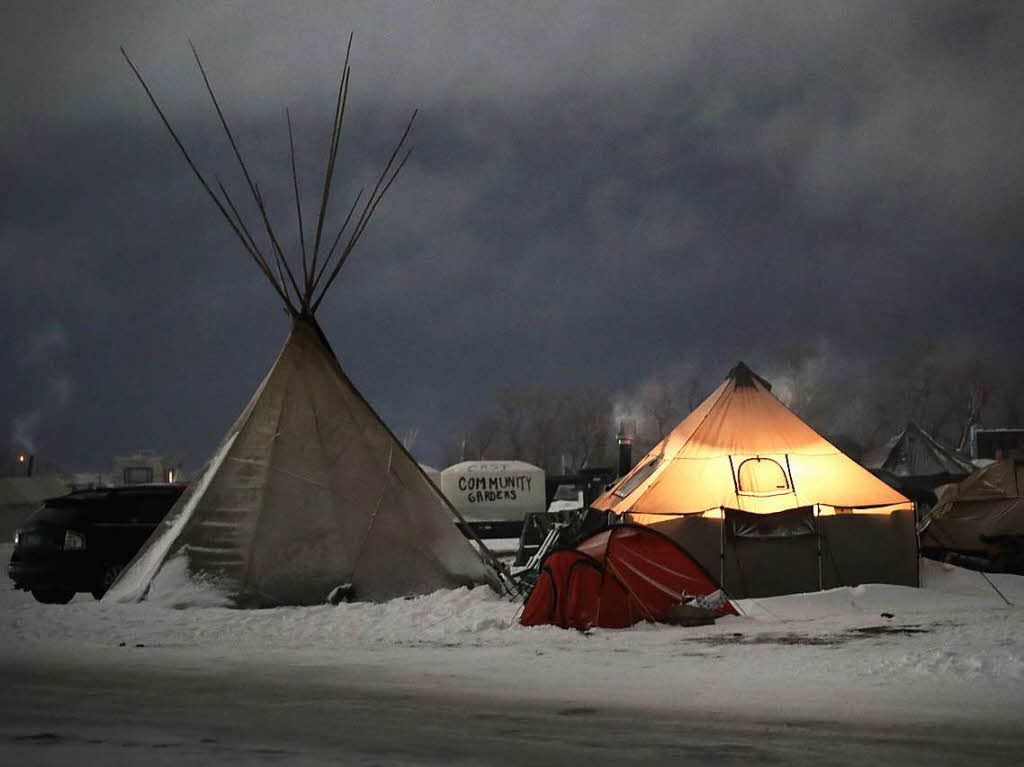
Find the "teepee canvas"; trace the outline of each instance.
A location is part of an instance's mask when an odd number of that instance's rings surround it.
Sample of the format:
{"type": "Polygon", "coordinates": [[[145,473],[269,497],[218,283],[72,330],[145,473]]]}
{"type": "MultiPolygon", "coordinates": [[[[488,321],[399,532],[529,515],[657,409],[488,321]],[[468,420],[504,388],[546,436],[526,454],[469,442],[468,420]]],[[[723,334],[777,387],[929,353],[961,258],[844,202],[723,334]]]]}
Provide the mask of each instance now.
{"type": "Polygon", "coordinates": [[[913,503],[831,445],[773,395],[769,383],[741,363],[733,368],[724,382],[635,466],[591,506],[597,510],[614,512],[631,521],[652,525],[677,540],[713,574],[732,597],[765,596],[873,581],[918,585],[913,503]]]}
{"type": "MultiPolygon", "coordinates": [[[[279,357],[212,457],[105,597],[110,600],[137,601],[149,597],[157,584],[168,582],[180,589],[182,577],[222,595],[227,603],[240,607],[319,604],[339,585],[350,599],[379,600],[455,586],[496,581],[486,550],[474,548],[456,527],[456,513],[343,372],[313,314],[405,161],[395,162],[408,134],[408,128],[356,219],[351,210],[327,255],[321,253],[323,226],[347,94],[349,73],[347,56],[336,108],[324,190],[312,248],[301,242],[301,269],[291,267],[270,228],[264,205],[199,63],[200,70],[263,220],[270,248],[260,249],[222,185],[218,197],[197,169],[144,82],[139,79],[190,166],[286,306],[292,329],[279,357]],[[340,251],[336,248],[350,222],[354,225],[340,251]]],[[[294,178],[300,233],[303,220],[294,178]]]]}

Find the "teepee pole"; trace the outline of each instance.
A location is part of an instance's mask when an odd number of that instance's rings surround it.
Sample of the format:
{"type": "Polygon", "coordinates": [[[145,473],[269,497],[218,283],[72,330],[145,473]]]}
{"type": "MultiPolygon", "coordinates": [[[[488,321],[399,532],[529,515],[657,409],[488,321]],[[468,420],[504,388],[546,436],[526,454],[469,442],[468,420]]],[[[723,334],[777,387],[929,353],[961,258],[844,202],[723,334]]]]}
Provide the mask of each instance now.
{"type": "Polygon", "coordinates": [[[357,194],[342,225],[338,232],[326,257],[322,264],[319,272],[313,281],[310,294],[315,292],[323,276],[330,264],[330,260],[333,255],[341,236],[347,227],[351,219],[352,215],[365,191],[365,186],[357,194]]]}
{"type": "Polygon", "coordinates": [[[288,130],[290,157],[293,185],[297,215],[298,231],[299,235],[304,283],[306,294],[299,297],[300,302],[308,302],[309,282],[309,270],[307,262],[307,254],[304,233],[304,227],[296,163],[292,124],[290,116],[290,111],[287,107],[285,111],[288,130]]]}
{"type": "Polygon", "coordinates": [[[418,111],[414,110],[402,136],[396,145],[389,160],[377,181],[350,236],[349,240],[334,266],[329,277],[321,289],[319,295],[313,303],[312,308],[314,312],[322,301],[327,291],[351,253],[369,222],[377,206],[395,180],[407,161],[412,151],[411,147],[392,173],[391,171],[394,161],[407,139],[418,111]]]}
{"type": "MultiPolygon", "coordinates": [[[[234,203],[230,195],[219,177],[215,176],[215,180],[227,204],[234,216],[238,226],[245,235],[253,249],[260,253],[262,264],[266,272],[272,271],[265,258],[259,250],[251,233],[245,224],[243,218],[234,203]]],[[[277,266],[279,279],[278,284],[286,299],[289,299],[288,289],[279,262],[277,266]]],[[[291,306],[290,300],[286,302],[291,306]]]]}
{"type": "Polygon", "coordinates": [[[348,42],[342,76],[339,86],[332,128],[331,141],[325,173],[323,188],[314,241],[311,267],[306,276],[307,283],[306,288],[307,303],[312,300],[314,289],[311,275],[316,272],[320,245],[330,193],[335,165],[340,144],[340,139],[347,101],[351,70],[349,64],[353,34],[351,34],[348,42]]]}
{"type": "Polygon", "coordinates": [[[274,253],[275,257],[287,273],[296,294],[301,300],[302,292],[299,288],[291,269],[276,238],[261,195],[257,186],[253,181],[221,108],[195,46],[189,41],[190,46],[207,90],[222,126],[232,148],[259,211],[274,253]]]}
{"type": "Polygon", "coordinates": [[[287,306],[294,312],[295,309],[282,287],[277,281],[258,248],[253,247],[243,234],[229,213],[224,204],[212,189],[206,179],[197,167],[180,139],[139,71],[132,61],[123,47],[119,48],[123,56],[144,90],[152,105],[202,187],[207,193],[241,242],[246,251],[265,275],[287,306]]]}

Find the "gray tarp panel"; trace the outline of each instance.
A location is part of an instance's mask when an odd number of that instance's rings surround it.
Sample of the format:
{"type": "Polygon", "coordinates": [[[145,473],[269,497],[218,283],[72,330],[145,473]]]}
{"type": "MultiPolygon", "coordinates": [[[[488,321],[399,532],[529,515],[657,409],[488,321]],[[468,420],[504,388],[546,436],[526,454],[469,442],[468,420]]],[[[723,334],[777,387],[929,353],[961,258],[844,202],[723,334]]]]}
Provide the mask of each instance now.
{"type": "Polygon", "coordinates": [[[188,573],[216,586],[238,606],[322,603],[333,587],[351,582],[356,599],[380,600],[460,585],[488,582],[492,573],[455,526],[451,508],[348,380],[316,327],[298,319],[278,360],[209,463],[107,596],[120,602],[141,599],[164,562],[179,555],[186,556],[188,573]]]}

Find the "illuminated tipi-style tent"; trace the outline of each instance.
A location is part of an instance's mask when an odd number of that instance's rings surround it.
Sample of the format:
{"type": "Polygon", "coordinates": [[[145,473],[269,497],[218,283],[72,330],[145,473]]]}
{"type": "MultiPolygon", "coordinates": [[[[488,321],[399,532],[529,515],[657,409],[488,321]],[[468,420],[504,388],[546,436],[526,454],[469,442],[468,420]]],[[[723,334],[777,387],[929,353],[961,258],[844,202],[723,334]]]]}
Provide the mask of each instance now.
{"type": "Polygon", "coordinates": [[[324,228],[351,74],[346,53],[314,235],[307,249],[289,116],[292,174],[300,237],[298,253],[289,263],[271,226],[264,201],[245,164],[197,54],[196,62],[260,215],[265,247],[246,225],[227,191],[218,181],[219,196],[197,168],[133,63],[128,62],[194,173],[282,301],[291,319],[291,331],[274,365],[204,468],[107,594],[107,600],[136,601],[157,596],[165,582],[180,590],[182,577],[223,596],[226,603],[241,607],[322,603],[339,585],[350,599],[379,600],[455,586],[498,581],[486,550],[472,546],[456,528],[457,514],[343,372],[314,315],[408,156],[399,157],[412,124],[412,118],[361,209],[358,196],[328,248],[324,228]]]}
{"type": "Polygon", "coordinates": [[[678,541],[710,571],[719,575],[722,587],[732,596],[762,596],[872,581],[917,585],[916,538],[912,503],[826,441],[773,395],[770,384],[741,363],[732,369],[723,383],[635,466],[591,506],[598,510],[614,512],[638,523],[653,525],[678,541]]]}

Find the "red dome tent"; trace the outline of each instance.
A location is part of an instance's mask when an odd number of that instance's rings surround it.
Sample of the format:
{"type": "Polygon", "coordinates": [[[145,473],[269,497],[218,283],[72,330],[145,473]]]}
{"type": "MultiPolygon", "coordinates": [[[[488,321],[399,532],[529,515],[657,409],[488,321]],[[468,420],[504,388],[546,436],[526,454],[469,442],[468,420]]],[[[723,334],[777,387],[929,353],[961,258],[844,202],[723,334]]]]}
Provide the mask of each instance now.
{"type": "MultiPolygon", "coordinates": [[[[520,623],[526,626],[552,624],[565,628],[588,629],[595,626],[605,628],[625,628],[642,621],[663,622],[671,610],[690,598],[720,594],[721,589],[711,576],[688,553],[666,536],[650,528],[632,524],[616,525],[587,539],[576,548],[551,552],[542,562],[539,579],[526,602],[520,623]]],[[[737,614],[723,594],[723,603],[717,614],[737,614]]]]}

